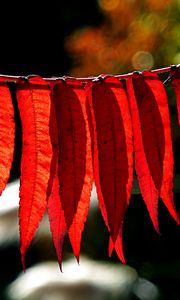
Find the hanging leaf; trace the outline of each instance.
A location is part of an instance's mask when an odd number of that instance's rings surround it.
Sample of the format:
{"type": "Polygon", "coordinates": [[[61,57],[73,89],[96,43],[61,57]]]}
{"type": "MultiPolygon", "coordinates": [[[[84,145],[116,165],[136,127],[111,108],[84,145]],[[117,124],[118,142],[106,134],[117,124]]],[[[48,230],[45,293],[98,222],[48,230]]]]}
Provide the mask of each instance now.
{"type": "Polygon", "coordinates": [[[171,214],[179,224],[179,220],[173,202],[172,184],[173,174],[173,162],[169,115],[167,99],[166,93],[163,85],[158,76],[146,70],[143,74],[134,74],[132,80],[131,78],[127,80],[127,86],[133,123],[135,156],[135,165],[141,192],[148,209],[151,218],[156,231],[159,232],[158,221],[158,199],[160,196],[168,208],[171,214]]]}
{"type": "Polygon", "coordinates": [[[64,216],[64,212],[61,205],[59,194],[59,186],[58,169],[57,171],[58,166],[57,164],[56,169],[56,171],[53,182],[52,189],[50,196],[48,199],[48,212],[49,216],[51,233],[52,233],[53,241],[56,251],[61,272],[62,270],[62,257],[64,240],[67,230],[64,216]]]}
{"type": "Polygon", "coordinates": [[[133,163],[132,156],[132,135],[131,122],[126,94],[119,80],[114,77],[110,77],[92,85],[92,96],[89,96],[91,110],[94,129],[94,174],[98,197],[100,209],[107,227],[108,227],[112,239],[111,244],[120,245],[116,241],[120,232],[125,212],[127,208],[130,196],[132,184],[133,163]]]}
{"type": "Polygon", "coordinates": [[[59,153],[58,144],[58,133],[56,115],[53,101],[51,101],[50,125],[50,135],[53,153],[51,163],[50,176],[49,180],[47,193],[48,199],[48,212],[50,224],[51,234],[52,232],[53,241],[56,251],[61,272],[62,270],[62,260],[63,246],[64,240],[66,233],[66,225],[64,216],[64,212],[61,205],[59,193],[59,189],[58,166],[58,157],[59,153]]]}
{"type": "Polygon", "coordinates": [[[75,81],[66,80],[66,82],[61,82],[55,85],[54,90],[54,100],[57,119],[59,142],[59,167],[58,171],[60,187],[60,198],[70,239],[74,254],[79,261],[81,237],[85,222],[87,217],[90,201],[90,196],[93,178],[92,171],[91,142],[87,116],[86,111],[86,95],[82,83],[74,80],[75,81]]]}
{"type": "MultiPolygon", "coordinates": [[[[85,89],[88,100],[86,104],[86,108],[88,119],[92,144],[91,148],[93,161],[93,166],[97,166],[93,169],[95,175],[95,179],[99,177],[98,168],[98,164],[97,159],[98,161],[97,148],[97,139],[98,138],[94,138],[94,133],[96,137],[96,124],[94,114],[92,107],[92,82],[90,81],[91,82],[87,82],[85,89]],[[95,163],[94,157],[94,153],[95,155],[96,162],[95,163]]],[[[117,238],[115,244],[115,246],[111,237],[109,239],[109,246],[108,253],[110,258],[114,249],[115,248],[117,255],[121,261],[121,262],[125,263],[125,260],[123,252],[122,239],[122,225],[117,238]]],[[[101,212],[102,215],[105,223],[108,229],[108,231],[110,231],[108,223],[107,216],[106,208],[104,203],[104,199],[101,192],[98,193],[99,196],[98,199],[101,212]]],[[[100,188],[99,186],[99,190],[100,192],[100,188]]]]}
{"type": "MultiPolygon", "coordinates": [[[[92,150],[91,148],[93,161],[93,166],[95,166],[93,169],[95,179],[96,178],[98,178],[96,182],[97,182],[96,187],[98,190],[98,196],[99,206],[105,223],[108,229],[108,231],[110,231],[108,223],[106,207],[105,206],[104,199],[102,195],[99,183],[99,179],[98,160],[98,155],[97,140],[96,127],[96,123],[92,106],[92,82],[90,81],[91,82],[87,82],[85,89],[88,100],[87,103],[86,108],[88,119],[89,125],[92,144],[92,150]],[[94,157],[94,153],[95,155],[95,160],[94,157]]],[[[113,242],[113,241],[111,237],[109,239],[109,247],[108,251],[109,257],[112,256],[112,253],[115,247],[116,252],[120,260],[124,263],[125,263],[125,259],[123,254],[122,239],[122,235],[119,234],[116,241],[115,246],[113,242]]],[[[122,230],[120,230],[120,233],[122,233],[122,230]]]]}
{"type": "MultiPolygon", "coordinates": [[[[170,120],[168,102],[167,95],[163,84],[157,75],[147,70],[144,74],[144,78],[146,83],[152,91],[154,99],[155,99],[159,110],[162,121],[164,132],[164,138],[165,142],[164,143],[165,146],[162,157],[162,151],[159,152],[160,158],[162,162],[162,182],[160,190],[160,196],[169,211],[171,215],[178,224],[180,224],[180,220],[177,214],[176,209],[174,204],[173,185],[173,177],[174,163],[171,133],[170,120]]],[[[161,136],[159,132],[157,134],[159,138],[159,145],[161,142],[161,136]]]]}
{"type": "Polygon", "coordinates": [[[22,261],[23,266],[25,270],[25,254],[28,248],[38,226],[45,212],[47,205],[47,189],[50,173],[50,166],[52,154],[52,150],[49,133],[50,111],[50,89],[44,80],[39,77],[30,77],[27,82],[23,81],[17,85],[17,99],[22,125],[22,153],[21,166],[20,189],[20,208],[19,212],[20,224],[20,237],[22,261]]]}
{"type": "Polygon", "coordinates": [[[173,68],[172,68],[170,73],[171,75],[172,83],[172,87],[174,88],[176,99],[177,104],[178,118],[178,122],[180,126],[180,66],[177,67],[173,68]]]}
{"type": "MultiPolygon", "coordinates": [[[[156,125],[155,121],[158,120],[158,127],[161,123],[160,114],[158,119],[158,113],[156,113],[157,118],[155,120],[154,110],[158,111],[153,99],[152,95],[143,80],[142,75],[134,75],[133,78],[127,79],[127,88],[129,100],[131,110],[133,129],[134,142],[135,160],[135,167],[137,175],[142,196],[149,212],[152,221],[155,228],[157,232],[159,232],[158,219],[158,196],[159,198],[158,186],[155,185],[151,172],[154,163],[157,168],[157,172],[159,177],[158,185],[161,185],[162,179],[161,162],[159,159],[159,153],[157,136],[156,125]],[[153,159],[153,154],[155,156],[153,159]]],[[[163,128],[161,132],[161,137],[163,137],[163,128]]],[[[164,144],[162,143],[162,149],[164,144]]]]}
{"type": "Polygon", "coordinates": [[[93,84],[92,82],[88,82],[85,88],[88,101],[87,102],[86,108],[88,119],[92,144],[92,149],[91,147],[93,162],[93,170],[98,197],[99,204],[102,215],[106,225],[109,231],[109,229],[106,207],[105,206],[104,199],[101,191],[99,175],[99,167],[98,156],[98,152],[97,135],[96,122],[94,114],[92,99],[92,88],[93,84]]]}
{"type": "MultiPolygon", "coordinates": [[[[113,92],[119,100],[119,103],[125,131],[127,147],[128,168],[128,172],[129,176],[128,181],[126,186],[127,196],[127,202],[129,205],[129,201],[131,194],[133,178],[133,152],[132,131],[132,126],[127,97],[124,90],[122,89],[122,85],[119,84],[119,81],[114,78],[114,83],[118,84],[115,87],[111,87],[113,92]]],[[[125,258],[124,258],[122,241],[123,227],[123,222],[122,222],[117,239],[114,245],[117,255],[121,261],[121,262],[125,263],[125,258]]],[[[109,245],[109,256],[113,255],[112,254],[113,248],[113,241],[111,237],[110,236],[109,245]]]]}
{"type": "Polygon", "coordinates": [[[7,184],[10,174],[11,167],[13,158],[14,148],[15,123],[14,122],[14,111],[11,96],[10,91],[8,87],[5,83],[1,82],[0,83],[0,195],[1,195],[7,184]]]}

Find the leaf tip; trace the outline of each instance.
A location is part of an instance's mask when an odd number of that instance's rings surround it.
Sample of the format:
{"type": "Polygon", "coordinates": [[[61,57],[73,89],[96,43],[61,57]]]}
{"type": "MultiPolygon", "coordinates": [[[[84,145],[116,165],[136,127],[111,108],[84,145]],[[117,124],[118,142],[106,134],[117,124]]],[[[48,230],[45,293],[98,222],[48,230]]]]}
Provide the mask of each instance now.
{"type": "Polygon", "coordinates": [[[62,262],[58,262],[59,264],[59,268],[61,273],[63,273],[62,264],[62,262]]]}
{"type": "Polygon", "coordinates": [[[153,225],[155,229],[155,230],[159,236],[160,234],[161,236],[160,228],[159,230],[159,225],[157,220],[153,220],[153,225]]]}
{"type": "Polygon", "coordinates": [[[26,268],[25,257],[25,253],[24,252],[22,253],[21,251],[21,259],[23,271],[25,273],[26,272],[26,268]]]}
{"type": "Polygon", "coordinates": [[[80,258],[79,254],[75,256],[76,260],[78,265],[80,265],[80,258]]]}

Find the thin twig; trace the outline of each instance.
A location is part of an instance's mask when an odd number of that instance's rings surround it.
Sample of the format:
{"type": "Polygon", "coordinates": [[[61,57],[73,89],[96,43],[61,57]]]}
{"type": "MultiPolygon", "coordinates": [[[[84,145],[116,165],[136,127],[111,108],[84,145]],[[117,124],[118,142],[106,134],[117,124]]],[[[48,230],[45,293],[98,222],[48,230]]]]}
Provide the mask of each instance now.
{"type": "MultiPolygon", "coordinates": [[[[55,77],[47,78],[43,78],[45,81],[50,82],[55,81],[68,79],[84,81],[94,80],[98,80],[98,78],[103,78],[104,75],[99,75],[99,76],[81,77],[77,77],[77,78],[69,76],[55,77]]],[[[17,83],[21,81],[24,77],[24,79],[28,79],[28,77],[35,76],[37,75],[22,76],[6,75],[0,74],[0,82],[12,82],[17,83]]],[[[158,69],[151,70],[151,72],[158,74],[163,73],[169,72],[173,67],[179,67],[180,65],[175,65],[177,66],[172,65],[171,66],[158,69]]],[[[127,78],[132,76],[134,72],[129,72],[131,73],[123,74],[118,74],[112,75],[110,74],[106,74],[106,76],[114,76],[120,79],[127,79],[127,78]]]]}

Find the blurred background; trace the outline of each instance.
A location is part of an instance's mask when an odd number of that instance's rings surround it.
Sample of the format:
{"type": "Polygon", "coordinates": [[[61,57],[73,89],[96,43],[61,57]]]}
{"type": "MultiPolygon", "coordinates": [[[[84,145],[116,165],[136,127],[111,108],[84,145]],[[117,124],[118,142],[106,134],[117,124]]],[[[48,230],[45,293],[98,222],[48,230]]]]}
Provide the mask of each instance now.
{"type": "MultiPolygon", "coordinates": [[[[49,229],[48,219],[46,214],[40,225],[27,255],[27,271],[23,275],[22,270],[19,247],[18,210],[18,199],[21,150],[21,126],[15,93],[15,84],[9,84],[14,104],[16,124],[15,151],[13,163],[8,185],[0,200],[0,300],[59,300],[84,299],[157,300],[180,300],[180,229],[175,223],[160,200],[159,205],[159,217],[161,237],[155,232],[144,204],[135,177],[131,201],[125,219],[123,236],[124,252],[127,261],[127,265],[122,265],[115,253],[110,259],[107,254],[108,240],[108,235],[98,207],[95,187],[92,193],[90,210],[83,235],[80,266],[78,266],[73,256],[68,237],[65,241],[63,261],[63,273],[60,273],[49,229]]],[[[1,2],[0,13],[0,74],[25,75],[36,74],[45,77],[68,75],[79,76],[85,76],[98,75],[102,73],[119,74],[138,70],[158,68],[180,63],[180,0],[89,0],[30,1],[6,1],[1,2]]],[[[168,95],[173,143],[174,159],[174,188],[175,204],[180,216],[180,132],[177,121],[177,113],[175,97],[169,80],[165,86],[168,95]]],[[[169,74],[163,74],[160,79],[165,80],[169,74]]]]}

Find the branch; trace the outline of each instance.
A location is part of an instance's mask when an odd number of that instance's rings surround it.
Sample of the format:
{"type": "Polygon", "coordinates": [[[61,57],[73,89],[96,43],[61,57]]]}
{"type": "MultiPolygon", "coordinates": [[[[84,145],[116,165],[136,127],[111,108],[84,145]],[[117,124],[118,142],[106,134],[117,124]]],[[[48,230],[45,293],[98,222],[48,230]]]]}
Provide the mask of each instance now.
{"type": "MultiPolygon", "coordinates": [[[[135,72],[143,72],[141,71],[136,71],[125,74],[115,74],[117,75],[108,74],[96,76],[82,77],[77,78],[69,76],[56,77],[46,78],[42,78],[49,83],[53,81],[63,80],[67,79],[71,79],[83,81],[87,81],[91,80],[95,81],[107,76],[114,76],[120,79],[127,79],[127,78],[132,76],[135,72]]],[[[6,75],[0,74],[0,82],[12,82],[17,83],[21,81],[22,83],[22,79],[26,80],[27,79],[30,77],[35,76],[37,75],[22,76],[6,75]]],[[[158,69],[151,70],[151,72],[160,74],[161,73],[166,73],[170,71],[172,69],[180,66],[180,64],[178,65],[171,65],[171,66],[158,69]]]]}

